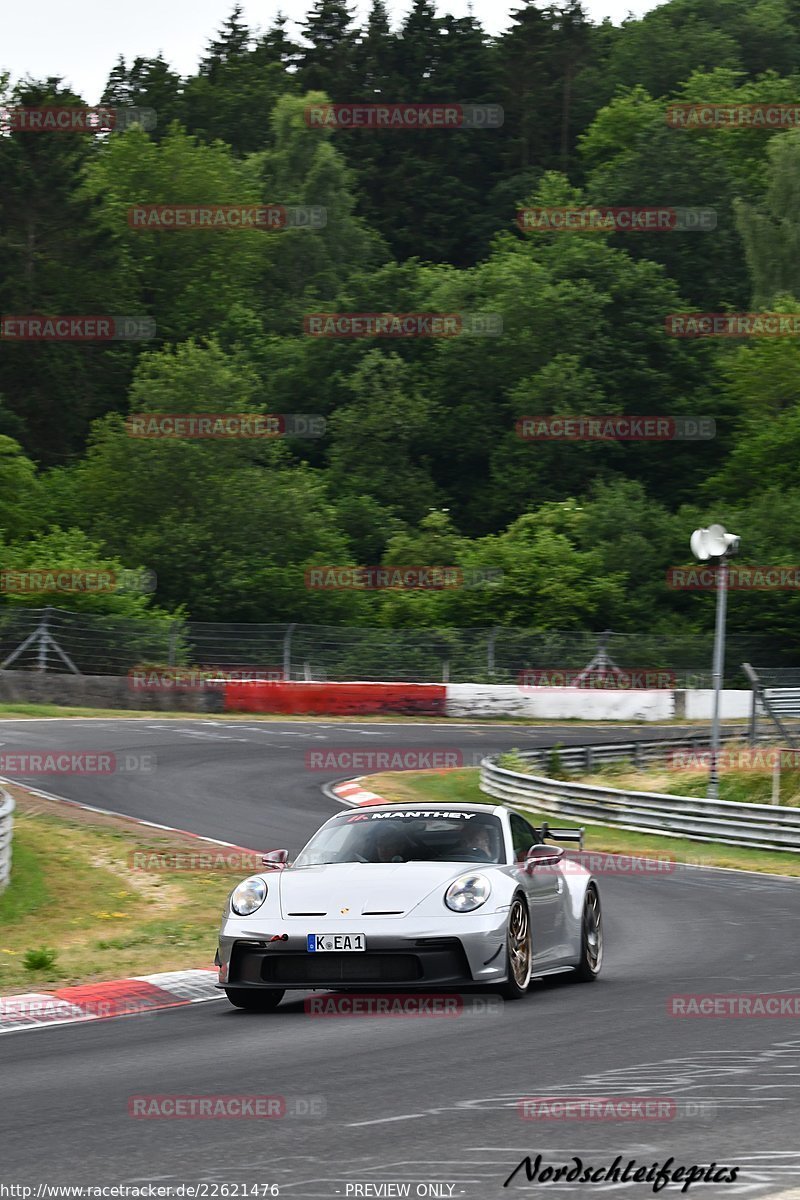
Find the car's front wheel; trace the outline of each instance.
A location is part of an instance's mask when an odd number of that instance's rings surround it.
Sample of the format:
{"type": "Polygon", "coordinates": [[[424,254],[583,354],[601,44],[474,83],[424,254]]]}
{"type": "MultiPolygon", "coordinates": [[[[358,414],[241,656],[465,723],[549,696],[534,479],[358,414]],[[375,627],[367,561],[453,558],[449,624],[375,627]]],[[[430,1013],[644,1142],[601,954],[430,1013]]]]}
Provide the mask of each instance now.
{"type": "Polygon", "coordinates": [[[501,988],[502,997],[511,1000],[518,999],[526,994],[531,977],[532,965],[532,947],[530,921],[527,903],[522,896],[517,895],[512,902],[509,912],[507,928],[507,956],[508,978],[501,988]]]}
{"type": "Polygon", "coordinates": [[[228,999],[233,1006],[247,1011],[262,1012],[272,1011],[276,1009],[285,995],[285,991],[281,989],[239,988],[226,988],[225,991],[228,999]]]}

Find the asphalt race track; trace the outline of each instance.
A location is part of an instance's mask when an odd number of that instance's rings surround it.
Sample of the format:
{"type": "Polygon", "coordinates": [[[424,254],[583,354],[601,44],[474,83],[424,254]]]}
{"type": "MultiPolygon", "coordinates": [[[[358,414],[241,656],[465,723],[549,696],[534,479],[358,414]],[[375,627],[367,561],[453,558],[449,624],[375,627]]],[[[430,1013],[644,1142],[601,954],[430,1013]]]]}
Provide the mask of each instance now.
{"type": "MultiPolygon", "coordinates": [[[[606,933],[605,973],[597,985],[534,984],[525,1001],[445,1019],[313,1018],[304,1014],[302,995],[265,1016],[234,1011],[225,1000],[142,1016],[10,1034],[0,1038],[0,1182],[18,1184],[208,1183],[211,1198],[214,1185],[278,1185],[280,1197],[392,1196],[491,1197],[514,1194],[651,1196],[652,1184],[576,1184],[528,1181],[522,1169],[504,1190],[503,1182],[526,1155],[542,1154],[542,1165],[609,1166],[617,1154],[639,1166],[711,1164],[740,1168],[735,1184],[693,1184],[690,1196],[768,1196],[800,1186],[800,1022],[790,1017],[678,1019],[667,1014],[670,995],[783,993],[800,991],[800,884],[775,878],[681,867],[671,874],[602,877],[606,933]],[[282,1120],[136,1120],[128,1116],[128,1097],[146,1094],[284,1095],[290,1113],[282,1120]],[[517,1102],[528,1096],[658,1097],[674,1101],[668,1121],[524,1121],[517,1102]]],[[[320,789],[333,776],[306,769],[305,754],[314,749],[459,748],[470,766],[474,755],[511,747],[588,741],[586,728],[387,724],[146,720],[0,721],[2,751],[99,750],[153,756],[154,771],[120,771],[112,776],[21,779],[44,791],[257,849],[286,846],[293,852],[336,806],[320,789]]],[[[603,727],[590,734],[593,741],[657,737],[654,729],[623,730],[603,727]]],[[[676,1182],[658,1194],[682,1195],[676,1182]]]]}

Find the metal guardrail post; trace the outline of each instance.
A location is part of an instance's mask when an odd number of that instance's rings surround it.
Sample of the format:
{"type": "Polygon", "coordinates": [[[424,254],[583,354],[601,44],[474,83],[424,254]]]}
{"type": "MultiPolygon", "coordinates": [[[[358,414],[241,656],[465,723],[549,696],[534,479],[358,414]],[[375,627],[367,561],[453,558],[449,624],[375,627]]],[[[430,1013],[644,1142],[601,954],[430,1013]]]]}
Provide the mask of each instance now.
{"type": "Polygon", "coordinates": [[[283,641],[283,679],[288,682],[291,678],[291,646],[293,633],[297,626],[297,622],[293,622],[288,625],[283,641]]]}
{"type": "Polygon", "coordinates": [[[16,805],[13,797],[0,788],[0,892],[5,888],[9,881],[11,869],[13,822],[13,813],[16,805]]]}
{"type": "Polygon", "coordinates": [[[756,671],[750,663],[743,663],[742,667],[767,714],[771,719],[781,734],[786,740],[789,746],[795,748],[795,742],[768,697],[767,692],[756,671]]]}

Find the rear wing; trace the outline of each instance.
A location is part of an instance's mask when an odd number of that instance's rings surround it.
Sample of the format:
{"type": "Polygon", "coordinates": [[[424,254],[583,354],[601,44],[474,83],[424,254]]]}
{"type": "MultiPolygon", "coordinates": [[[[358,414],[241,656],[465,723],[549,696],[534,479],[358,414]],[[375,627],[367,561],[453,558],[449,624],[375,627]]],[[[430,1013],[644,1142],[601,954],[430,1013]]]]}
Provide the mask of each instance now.
{"type": "Polygon", "coordinates": [[[578,843],[579,849],[583,850],[583,843],[584,827],[562,828],[551,828],[546,822],[535,828],[543,841],[548,840],[554,841],[558,843],[569,842],[573,842],[578,843]]]}

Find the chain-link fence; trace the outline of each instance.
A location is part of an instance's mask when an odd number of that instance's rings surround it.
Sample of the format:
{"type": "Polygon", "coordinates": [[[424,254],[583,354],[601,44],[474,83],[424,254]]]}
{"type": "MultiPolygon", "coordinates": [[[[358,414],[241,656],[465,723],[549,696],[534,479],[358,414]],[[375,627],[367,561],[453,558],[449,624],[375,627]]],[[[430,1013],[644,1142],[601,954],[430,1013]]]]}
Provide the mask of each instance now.
{"type": "MultiPolygon", "coordinates": [[[[132,619],[62,610],[0,607],[0,669],[119,676],[144,665],[208,669],[219,672],[265,672],[272,678],[320,680],[517,683],[526,671],[579,672],[588,667],[636,672],[670,672],[677,687],[709,687],[713,634],[664,637],[658,634],[569,631],[539,631],[510,627],[447,629],[399,629],[283,624],[207,623],[154,618],[132,619]]],[[[757,661],[787,668],[793,663],[784,649],[758,638],[728,638],[726,685],[749,687],[739,665],[744,661],[757,661]]]]}

